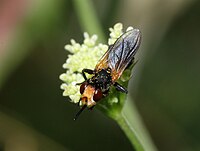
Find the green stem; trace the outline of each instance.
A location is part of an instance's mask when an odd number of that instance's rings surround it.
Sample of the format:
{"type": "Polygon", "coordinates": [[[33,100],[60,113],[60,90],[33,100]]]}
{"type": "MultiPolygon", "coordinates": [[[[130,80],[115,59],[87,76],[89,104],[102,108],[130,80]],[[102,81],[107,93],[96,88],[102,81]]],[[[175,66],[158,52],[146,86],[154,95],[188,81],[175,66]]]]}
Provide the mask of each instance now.
{"type": "Polygon", "coordinates": [[[89,34],[97,34],[99,38],[99,42],[100,41],[104,43],[106,40],[105,41],[105,36],[100,23],[97,16],[93,5],[91,1],[89,0],[74,0],[73,3],[80,22],[81,27],[82,25],[83,30],[89,32],[89,34]]]}
{"type": "Polygon", "coordinates": [[[127,104],[126,104],[122,111],[115,117],[114,118],[117,122],[128,138],[135,149],[137,151],[155,151],[157,150],[152,141],[147,131],[142,122],[141,118],[138,113],[137,110],[130,100],[125,102],[129,103],[127,104]]]}
{"type": "Polygon", "coordinates": [[[133,128],[132,127],[126,117],[122,112],[116,119],[117,122],[120,126],[122,130],[123,130],[127,137],[128,138],[135,149],[137,151],[144,151],[144,148],[140,140],[139,141],[139,136],[138,138],[137,133],[135,129],[133,128]]]}

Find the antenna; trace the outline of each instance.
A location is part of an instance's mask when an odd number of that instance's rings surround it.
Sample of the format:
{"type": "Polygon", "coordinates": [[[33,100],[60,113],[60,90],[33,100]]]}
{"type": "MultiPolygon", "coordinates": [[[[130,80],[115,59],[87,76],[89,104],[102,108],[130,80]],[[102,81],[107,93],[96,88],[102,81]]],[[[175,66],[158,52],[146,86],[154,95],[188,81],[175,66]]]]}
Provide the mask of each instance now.
{"type": "Polygon", "coordinates": [[[82,112],[87,106],[86,104],[78,111],[79,112],[75,115],[74,120],[78,120],[77,119],[82,112]]]}

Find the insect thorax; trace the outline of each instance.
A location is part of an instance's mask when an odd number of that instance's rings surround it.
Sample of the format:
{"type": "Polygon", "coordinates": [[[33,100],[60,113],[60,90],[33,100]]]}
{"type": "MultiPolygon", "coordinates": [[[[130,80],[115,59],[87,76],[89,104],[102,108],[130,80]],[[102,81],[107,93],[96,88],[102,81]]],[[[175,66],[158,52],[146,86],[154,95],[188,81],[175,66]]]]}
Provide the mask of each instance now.
{"type": "Polygon", "coordinates": [[[96,72],[94,76],[89,80],[89,83],[95,86],[95,88],[101,89],[101,90],[103,93],[109,90],[109,89],[112,84],[112,79],[110,69],[101,69],[101,70],[96,72]]]}

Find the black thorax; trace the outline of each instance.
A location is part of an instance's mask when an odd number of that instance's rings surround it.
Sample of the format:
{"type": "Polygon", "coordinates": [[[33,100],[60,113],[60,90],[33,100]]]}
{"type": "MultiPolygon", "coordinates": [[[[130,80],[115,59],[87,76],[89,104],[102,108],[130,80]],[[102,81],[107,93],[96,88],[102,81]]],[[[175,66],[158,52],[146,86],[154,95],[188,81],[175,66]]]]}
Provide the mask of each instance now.
{"type": "Polygon", "coordinates": [[[111,74],[109,69],[102,69],[102,70],[95,72],[95,74],[92,78],[88,80],[89,84],[94,85],[94,87],[102,90],[102,92],[104,92],[108,91],[110,87],[112,84],[112,79],[111,74]]]}

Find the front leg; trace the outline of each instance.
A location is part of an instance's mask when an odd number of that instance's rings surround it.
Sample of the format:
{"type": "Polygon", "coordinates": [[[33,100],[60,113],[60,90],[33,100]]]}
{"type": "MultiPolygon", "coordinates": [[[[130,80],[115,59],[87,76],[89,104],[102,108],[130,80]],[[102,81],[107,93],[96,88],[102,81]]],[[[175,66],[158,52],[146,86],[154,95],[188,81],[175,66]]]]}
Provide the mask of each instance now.
{"type": "Polygon", "coordinates": [[[119,84],[120,83],[115,82],[114,85],[117,90],[127,94],[128,92],[126,88],[119,84]]]}
{"type": "Polygon", "coordinates": [[[83,69],[82,72],[82,74],[85,80],[87,80],[87,78],[85,74],[86,73],[90,74],[94,74],[94,70],[88,69],[83,69]]]}

